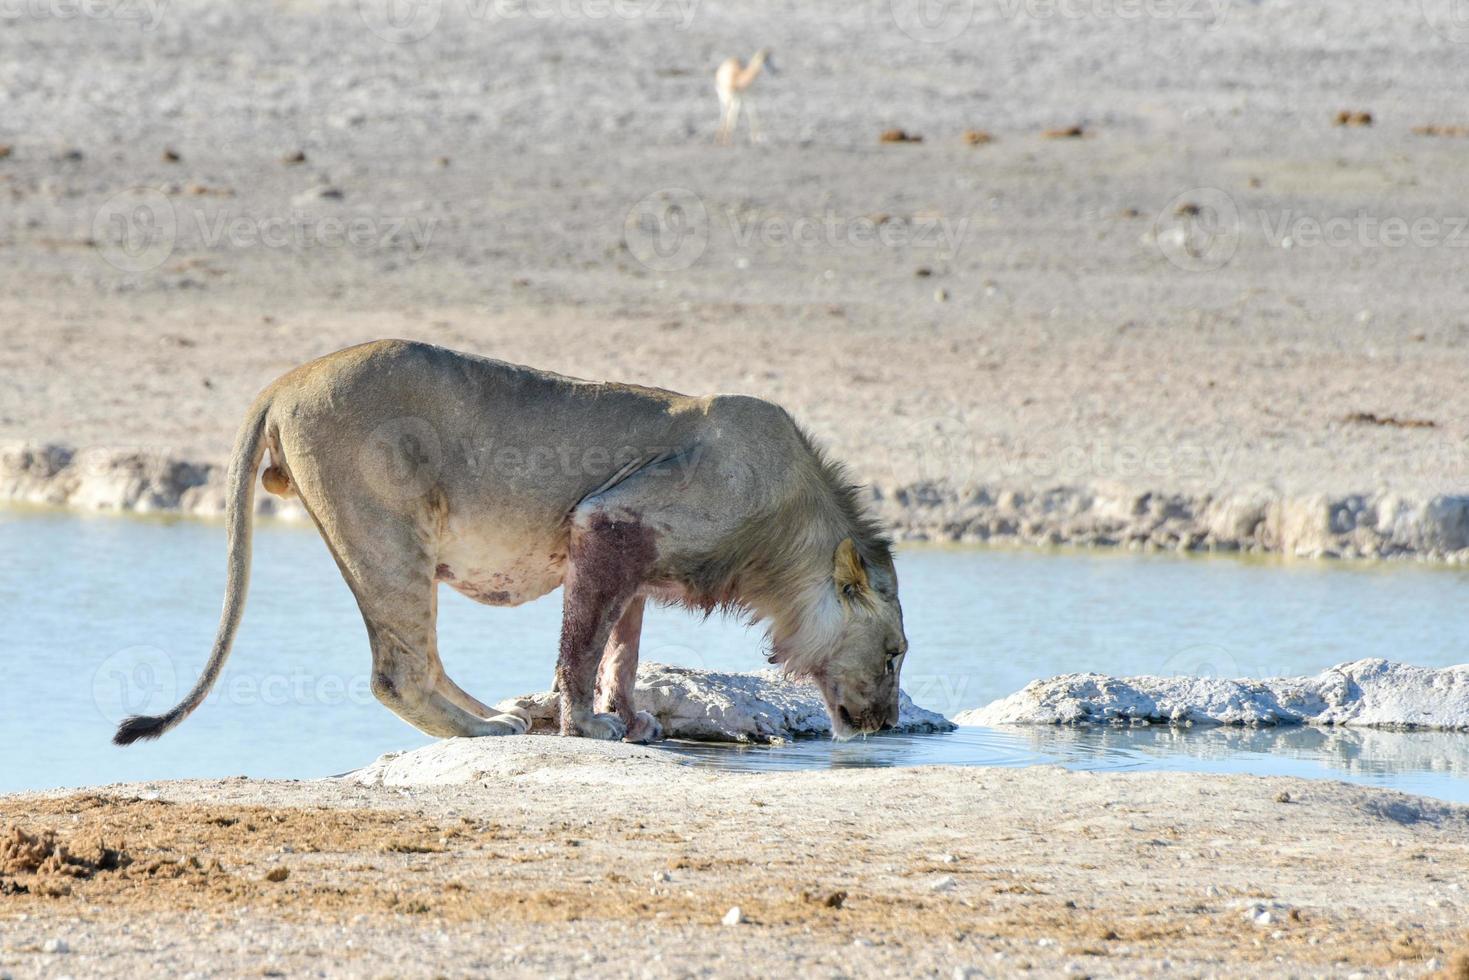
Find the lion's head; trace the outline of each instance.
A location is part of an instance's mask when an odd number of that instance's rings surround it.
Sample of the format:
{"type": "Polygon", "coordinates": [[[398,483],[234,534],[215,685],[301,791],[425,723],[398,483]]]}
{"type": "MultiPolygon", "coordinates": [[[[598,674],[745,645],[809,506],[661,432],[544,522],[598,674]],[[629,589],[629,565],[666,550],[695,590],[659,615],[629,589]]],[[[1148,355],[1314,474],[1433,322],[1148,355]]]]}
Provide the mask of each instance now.
{"type": "Polygon", "coordinates": [[[853,539],[847,537],[836,548],[830,574],[820,578],[804,605],[804,621],[786,643],[777,643],[774,659],[792,674],[809,678],[822,692],[836,738],[846,738],[895,726],[898,720],[899,679],[908,644],[904,631],[896,574],[890,559],[864,561],[853,539]]]}

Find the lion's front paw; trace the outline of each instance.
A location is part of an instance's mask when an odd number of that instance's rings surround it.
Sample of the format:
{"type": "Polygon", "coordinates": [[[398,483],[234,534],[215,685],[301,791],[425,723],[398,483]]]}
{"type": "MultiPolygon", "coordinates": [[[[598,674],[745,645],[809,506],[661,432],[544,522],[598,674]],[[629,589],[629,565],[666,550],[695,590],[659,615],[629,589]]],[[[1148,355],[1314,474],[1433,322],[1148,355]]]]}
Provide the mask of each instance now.
{"type": "Polygon", "coordinates": [[[514,730],[514,734],[525,734],[532,728],[532,721],[528,713],[521,708],[512,708],[492,716],[488,721],[510,727],[514,730]]]}
{"type": "Polygon", "coordinates": [[[664,739],[664,734],[661,725],[655,717],[646,711],[637,711],[633,725],[628,727],[624,740],[631,743],[640,744],[645,744],[664,739]]]}
{"type": "Polygon", "coordinates": [[[573,728],[575,734],[583,737],[607,740],[620,740],[626,733],[626,727],[620,718],[613,714],[599,713],[586,715],[574,721],[573,728]]]}

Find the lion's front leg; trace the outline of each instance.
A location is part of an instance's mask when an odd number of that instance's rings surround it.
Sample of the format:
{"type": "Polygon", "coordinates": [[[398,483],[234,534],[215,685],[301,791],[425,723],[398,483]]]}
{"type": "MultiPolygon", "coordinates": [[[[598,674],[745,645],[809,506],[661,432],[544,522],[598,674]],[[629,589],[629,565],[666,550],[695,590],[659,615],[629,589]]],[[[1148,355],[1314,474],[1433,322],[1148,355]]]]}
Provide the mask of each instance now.
{"type": "Polygon", "coordinates": [[[656,554],[652,530],[633,520],[612,518],[600,511],[577,515],[572,534],[568,572],[564,584],[563,622],[556,678],[561,697],[561,734],[620,740],[626,733],[627,725],[616,714],[595,713],[593,702],[599,662],[611,635],[652,565],[656,554]]]}
{"type": "Polygon", "coordinates": [[[629,603],[612,631],[601,659],[596,702],[599,711],[614,712],[626,726],[625,741],[643,744],[661,739],[663,735],[661,725],[649,712],[637,710],[634,695],[639,655],[640,638],[645,598],[637,595],[629,603]]]}

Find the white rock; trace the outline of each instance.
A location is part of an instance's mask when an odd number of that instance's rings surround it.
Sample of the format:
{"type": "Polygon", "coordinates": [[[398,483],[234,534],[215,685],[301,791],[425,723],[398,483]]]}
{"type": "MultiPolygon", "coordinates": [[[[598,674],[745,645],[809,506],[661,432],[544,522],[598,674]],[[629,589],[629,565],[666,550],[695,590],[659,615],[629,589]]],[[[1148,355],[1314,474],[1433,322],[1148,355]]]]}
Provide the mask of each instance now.
{"type": "Polygon", "coordinates": [[[1069,674],[1032,682],[1020,692],[957,716],[956,722],[967,725],[1131,723],[1137,721],[1177,724],[1270,726],[1275,725],[1316,725],[1469,730],[1469,665],[1437,669],[1416,667],[1380,659],[1366,659],[1337,665],[1311,677],[1269,678],[1261,680],[1146,676],[1118,678],[1092,673],[1069,674]]]}
{"type": "Polygon", "coordinates": [[[945,875],[932,882],[929,887],[931,891],[938,892],[945,892],[953,890],[957,885],[957,881],[952,875],[945,875]]]}
{"type": "Polygon", "coordinates": [[[70,952],[70,947],[66,940],[61,938],[52,938],[45,941],[42,947],[43,953],[56,954],[64,954],[70,952]]]}
{"type": "Polygon", "coordinates": [[[329,185],[320,185],[308,189],[294,196],[291,202],[293,206],[303,207],[319,201],[341,201],[345,196],[341,190],[329,185]]]}
{"type": "MultiPolygon", "coordinates": [[[[639,708],[652,714],[662,727],[666,737],[692,740],[764,743],[805,735],[830,735],[830,721],[820,694],[812,684],[785,679],[777,670],[769,669],[751,673],[729,673],[651,663],[639,666],[635,699],[639,708]]],[[[535,731],[554,731],[559,726],[559,696],[546,692],[500,702],[500,711],[517,706],[531,715],[535,731]]],[[[956,726],[940,714],[917,707],[904,692],[900,694],[898,731],[913,733],[948,732],[956,726]]]]}
{"type": "Polygon", "coordinates": [[[740,906],[734,906],[729,909],[721,920],[723,925],[728,926],[734,926],[742,924],[745,920],[740,906]]]}

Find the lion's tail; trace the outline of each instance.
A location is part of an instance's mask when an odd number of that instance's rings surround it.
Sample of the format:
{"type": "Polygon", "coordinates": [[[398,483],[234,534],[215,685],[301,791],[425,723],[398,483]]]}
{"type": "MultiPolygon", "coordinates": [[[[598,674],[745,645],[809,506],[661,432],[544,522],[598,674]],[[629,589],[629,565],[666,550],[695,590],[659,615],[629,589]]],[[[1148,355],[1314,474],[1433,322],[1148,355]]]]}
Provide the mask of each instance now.
{"type": "Polygon", "coordinates": [[[247,593],[251,558],[254,493],[254,481],[266,447],[265,432],[270,399],[267,393],[258,398],[237,434],[227,477],[227,511],[228,566],[226,590],[219,626],[208,663],[194,687],[179,704],[160,716],[130,716],[121,723],[113,738],[115,745],[127,745],[137,740],[156,738],[177,725],[204,701],[215,682],[229,654],[234,636],[241,618],[247,593]]]}

